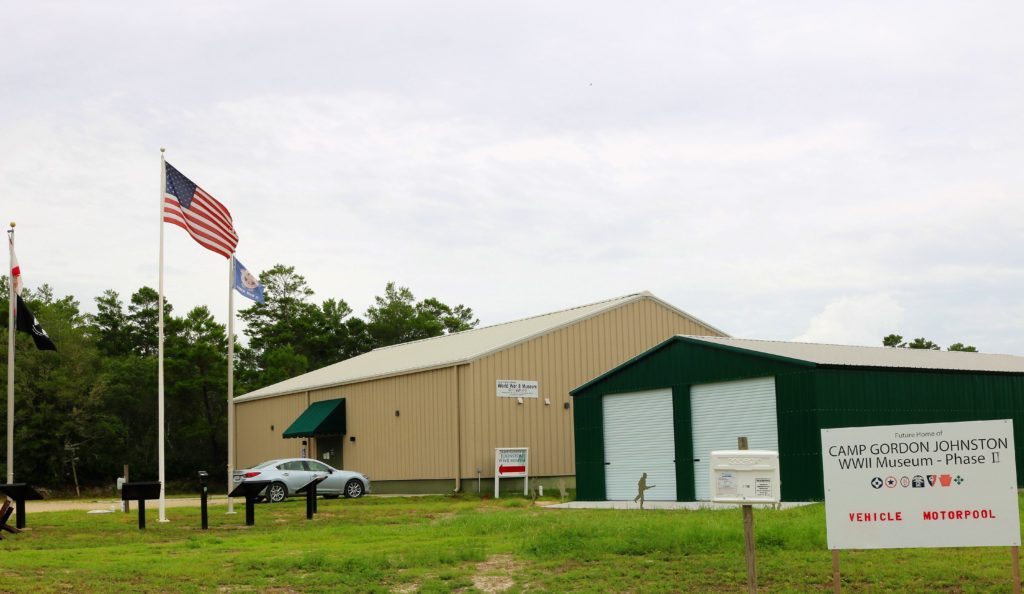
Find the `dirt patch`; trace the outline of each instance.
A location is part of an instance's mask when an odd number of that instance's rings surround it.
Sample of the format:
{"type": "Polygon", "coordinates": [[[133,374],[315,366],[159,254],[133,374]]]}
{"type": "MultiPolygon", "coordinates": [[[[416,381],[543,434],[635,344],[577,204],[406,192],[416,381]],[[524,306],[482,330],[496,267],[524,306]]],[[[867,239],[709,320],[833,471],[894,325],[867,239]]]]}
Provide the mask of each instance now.
{"type": "Polygon", "coordinates": [[[432,525],[436,525],[455,517],[456,514],[453,512],[441,512],[443,513],[428,514],[426,517],[430,519],[432,525]]]}
{"type": "Polygon", "coordinates": [[[419,583],[409,583],[407,584],[403,584],[392,587],[390,591],[395,594],[411,594],[418,591],[419,587],[419,583]]]}
{"type": "Polygon", "coordinates": [[[472,577],[473,586],[482,592],[493,594],[503,592],[515,586],[514,574],[522,567],[522,563],[516,561],[512,555],[502,554],[490,556],[486,561],[477,564],[476,568],[477,574],[472,577]]]}

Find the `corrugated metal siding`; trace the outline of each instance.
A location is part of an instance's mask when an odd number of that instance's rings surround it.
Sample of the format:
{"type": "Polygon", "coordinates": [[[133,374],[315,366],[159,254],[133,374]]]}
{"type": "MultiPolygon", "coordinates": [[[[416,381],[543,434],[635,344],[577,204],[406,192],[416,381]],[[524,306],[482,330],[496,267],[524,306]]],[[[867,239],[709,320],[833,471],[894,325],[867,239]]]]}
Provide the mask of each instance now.
{"type": "Polygon", "coordinates": [[[673,501],[676,497],[676,481],[672,391],[663,390],[611,395],[603,397],[605,457],[606,461],[606,495],[609,500],[631,501],[638,495],[638,482],[643,473],[647,474],[646,484],[650,487],[644,495],[647,500],[673,501]]]}
{"type": "Polygon", "coordinates": [[[673,396],[673,419],[675,447],[676,473],[676,501],[691,501],[695,499],[695,485],[693,481],[692,461],[695,457],[693,450],[692,427],[689,387],[674,386],[672,390],[673,396]]]}
{"type": "Polygon", "coordinates": [[[708,384],[693,385],[690,390],[694,458],[691,466],[694,474],[695,500],[710,500],[710,451],[736,449],[739,436],[748,437],[748,448],[778,451],[778,430],[777,426],[775,384],[774,378],[770,377],[708,384]]]}
{"type": "Polygon", "coordinates": [[[266,460],[284,457],[298,457],[301,453],[301,439],[285,439],[281,437],[284,430],[308,408],[306,393],[303,392],[278,398],[240,403],[236,404],[236,461],[235,468],[247,468],[266,460]]]}
{"type": "Polygon", "coordinates": [[[688,328],[699,334],[713,331],[651,300],[641,300],[492,355],[470,364],[463,378],[463,477],[472,477],[480,467],[484,477],[493,476],[494,447],[530,447],[531,476],[571,475],[576,473],[573,428],[574,411],[564,409],[564,403],[570,402],[569,390],[607,369],[633,357],[667,338],[688,328]],[[537,380],[540,385],[540,398],[526,398],[521,406],[513,398],[498,398],[495,394],[496,379],[537,380]],[[545,396],[551,400],[551,406],[544,405],[545,396]]]}
{"type": "Polygon", "coordinates": [[[310,395],[311,402],[346,397],[348,433],[344,441],[344,459],[346,467],[369,475],[372,480],[409,480],[447,478],[453,477],[457,462],[455,367],[313,391],[310,395]]]}
{"type": "MultiPolygon", "coordinates": [[[[1019,469],[1024,466],[1024,376],[1018,375],[946,372],[825,369],[816,373],[818,426],[814,428],[815,433],[821,428],[1004,419],[1014,420],[1014,438],[1017,445],[1016,460],[1019,469]]],[[[820,434],[811,455],[816,464],[800,469],[810,477],[801,495],[809,499],[823,499],[820,454],[820,434]]],[[[1018,486],[1024,487],[1024,473],[1018,473],[1018,486]]]]}
{"type": "MultiPolygon", "coordinates": [[[[1014,419],[1015,443],[1024,445],[1024,376],[1004,374],[831,368],[819,368],[809,376],[778,377],[777,388],[783,496],[788,500],[822,500],[823,496],[820,429],[826,428],[1003,419],[1014,419]]],[[[1017,466],[1024,464],[1021,446],[1017,445],[1017,466]]],[[[1024,474],[1018,473],[1018,486],[1024,486],[1024,474]]]]}

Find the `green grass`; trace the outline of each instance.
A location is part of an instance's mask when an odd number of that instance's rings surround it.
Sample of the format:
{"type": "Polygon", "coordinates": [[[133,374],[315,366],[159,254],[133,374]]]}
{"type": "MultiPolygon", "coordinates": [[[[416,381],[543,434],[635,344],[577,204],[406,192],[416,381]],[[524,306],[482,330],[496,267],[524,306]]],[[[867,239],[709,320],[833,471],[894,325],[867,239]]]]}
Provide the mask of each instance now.
{"type": "MultiPolygon", "coordinates": [[[[745,573],[741,512],[735,509],[715,511],[556,510],[533,507],[524,499],[485,500],[446,497],[370,498],[320,502],[317,518],[306,521],[304,500],[257,506],[255,527],[244,527],[244,506],[237,505],[238,515],[227,516],[223,506],[210,507],[210,531],[199,530],[199,509],[167,508],[168,523],[158,523],[154,504],[150,506],[145,532],[137,529],[137,512],[91,515],[81,511],[28,514],[29,532],[6,536],[0,544],[0,592],[471,592],[505,586],[508,592],[745,592],[745,573]]],[[[1004,548],[850,551],[842,553],[844,592],[1011,592],[1010,551],[1004,548]]],[[[782,511],[755,510],[760,592],[831,592],[831,559],[826,545],[822,504],[782,511]]]]}

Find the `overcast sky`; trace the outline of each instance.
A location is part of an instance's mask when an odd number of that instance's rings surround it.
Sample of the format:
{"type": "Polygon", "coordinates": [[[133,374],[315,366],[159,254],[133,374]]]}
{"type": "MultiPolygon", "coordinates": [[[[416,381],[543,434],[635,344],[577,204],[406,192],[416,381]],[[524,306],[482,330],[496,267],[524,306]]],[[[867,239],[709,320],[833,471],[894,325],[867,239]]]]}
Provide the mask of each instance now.
{"type": "MultiPolygon", "coordinates": [[[[646,290],[736,337],[876,345],[889,332],[976,345],[982,351],[1024,355],[1024,34],[1024,5],[1018,2],[436,2],[34,2],[5,2],[0,55],[0,221],[17,221],[17,251],[29,289],[48,282],[59,295],[73,294],[89,312],[105,288],[123,296],[158,282],[160,154],[231,210],[240,239],[238,257],[255,272],[279,263],[295,266],[316,292],[315,299],[342,298],[360,315],[391,279],[424,297],[472,307],[484,326],[646,290]]],[[[166,295],[179,314],[204,303],[226,324],[228,263],[175,227],[166,227],[166,295]]]]}

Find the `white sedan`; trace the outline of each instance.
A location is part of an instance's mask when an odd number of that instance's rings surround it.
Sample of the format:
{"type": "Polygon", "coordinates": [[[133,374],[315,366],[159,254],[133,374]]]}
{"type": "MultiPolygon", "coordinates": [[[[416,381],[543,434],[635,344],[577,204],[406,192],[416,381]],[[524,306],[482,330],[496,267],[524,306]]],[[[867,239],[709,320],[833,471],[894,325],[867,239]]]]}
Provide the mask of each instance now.
{"type": "Polygon", "coordinates": [[[305,458],[289,458],[272,460],[260,463],[249,469],[237,470],[233,473],[234,488],[246,480],[259,481],[272,481],[265,492],[268,500],[275,503],[283,501],[286,497],[296,495],[296,491],[307,485],[318,475],[328,477],[317,485],[317,493],[327,498],[335,498],[342,495],[348,498],[358,498],[370,492],[370,479],[361,473],[336,469],[318,460],[305,458]]]}

